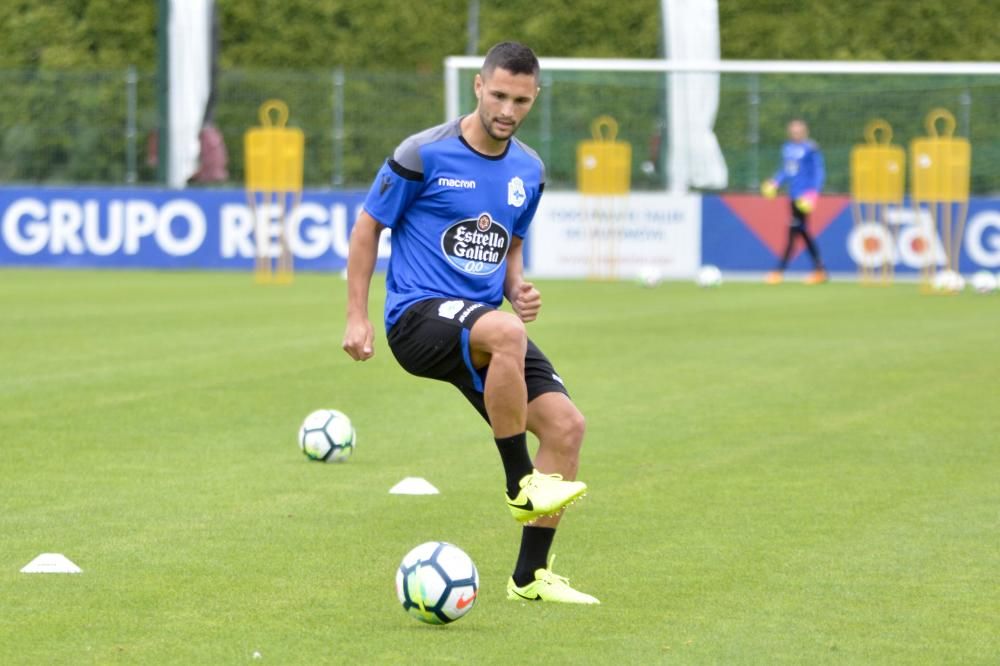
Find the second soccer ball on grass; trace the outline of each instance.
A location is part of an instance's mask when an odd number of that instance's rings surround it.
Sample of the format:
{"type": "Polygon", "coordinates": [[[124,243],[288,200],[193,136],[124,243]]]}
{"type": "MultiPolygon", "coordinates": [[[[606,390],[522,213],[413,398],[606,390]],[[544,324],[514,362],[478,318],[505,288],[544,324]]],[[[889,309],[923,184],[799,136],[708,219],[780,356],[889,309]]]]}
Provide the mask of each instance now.
{"type": "Polygon", "coordinates": [[[356,441],[356,432],[350,420],[343,412],[331,409],[321,409],[313,412],[307,416],[299,430],[298,437],[299,446],[305,456],[311,460],[325,462],[342,462],[352,455],[356,441]]]}

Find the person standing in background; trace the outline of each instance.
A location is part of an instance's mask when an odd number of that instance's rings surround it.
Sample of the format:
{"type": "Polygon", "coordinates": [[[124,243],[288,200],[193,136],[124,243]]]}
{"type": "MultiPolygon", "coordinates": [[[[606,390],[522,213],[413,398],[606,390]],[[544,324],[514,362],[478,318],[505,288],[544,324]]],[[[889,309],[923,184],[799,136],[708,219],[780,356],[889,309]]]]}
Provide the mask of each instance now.
{"type": "Polygon", "coordinates": [[[782,258],[777,269],[767,275],[765,281],[769,284],[780,284],[783,280],[783,274],[788,265],[797,235],[801,236],[812,259],[815,270],[805,279],[805,284],[818,284],[828,281],[828,275],[824,267],[817,244],[808,231],[808,219],[816,204],[825,179],[824,159],[818,145],[809,138],[809,131],[806,122],[798,118],[790,120],[787,127],[788,140],[782,147],[782,163],[775,175],[761,186],[761,193],[768,198],[774,198],[781,186],[787,183],[791,202],[791,217],[787,242],[782,258]]]}

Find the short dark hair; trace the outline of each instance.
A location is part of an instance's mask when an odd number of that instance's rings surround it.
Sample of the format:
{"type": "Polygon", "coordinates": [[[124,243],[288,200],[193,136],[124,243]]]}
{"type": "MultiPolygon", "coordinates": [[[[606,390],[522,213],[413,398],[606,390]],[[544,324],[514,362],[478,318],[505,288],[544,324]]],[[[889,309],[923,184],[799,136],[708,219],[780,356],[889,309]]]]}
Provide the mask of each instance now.
{"type": "Polygon", "coordinates": [[[528,74],[538,78],[540,69],[539,62],[534,52],[528,47],[520,43],[508,41],[499,43],[489,49],[480,72],[483,78],[487,78],[495,69],[500,68],[515,74],[528,74]]]}

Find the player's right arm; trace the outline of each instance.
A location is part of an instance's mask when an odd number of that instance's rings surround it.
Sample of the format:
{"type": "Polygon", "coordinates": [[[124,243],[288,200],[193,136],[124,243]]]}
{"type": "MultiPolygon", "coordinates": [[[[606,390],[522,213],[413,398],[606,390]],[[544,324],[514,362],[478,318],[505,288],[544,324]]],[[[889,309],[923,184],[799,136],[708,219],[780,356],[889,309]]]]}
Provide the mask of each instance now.
{"type": "Polygon", "coordinates": [[[350,237],[348,260],[348,291],[347,322],[342,347],[353,359],[364,361],[374,356],[373,328],[368,315],[368,301],[370,284],[376,263],[379,237],[384,228],[394,229],[400,222],[405,212],[423,189],[423,166],[419,142],[411,137],[401,143],[381,167],[367,195],[350,237]]]}
{"type": "Polygon", "coordinates": [[[347,320],[342,347],[353,359],[363,361],[374,356],[374,330],[368,315],[368,302],[371,279],[376,266],[379,236],[385,227],[363,209],[355,224],[350,237],[347,272],[348,288],[347,320]]]}

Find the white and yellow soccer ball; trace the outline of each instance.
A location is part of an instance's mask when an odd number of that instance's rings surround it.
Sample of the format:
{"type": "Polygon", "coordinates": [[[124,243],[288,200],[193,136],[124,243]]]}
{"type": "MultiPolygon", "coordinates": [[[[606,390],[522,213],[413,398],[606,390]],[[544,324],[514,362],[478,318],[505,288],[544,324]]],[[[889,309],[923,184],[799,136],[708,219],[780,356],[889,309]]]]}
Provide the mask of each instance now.
{"type": "Polygon", "coordinates": [[[699,270],[696,276],[696,283],[699,287],[706,288],[713,288],[721,286],[723,281],[722,274],[719,268],[713,265],[704,265],[699,270]]]}
{"type": "Polygon", "coordinates": [[[414,548],[404,556],[397,571],[395,583],[398,598],[404,610],[416,619],[429,624],[448,624],[464,616],[473,608],[478,594],[479,579],[477,570],[472,560],[463,550],[448,542],[430,541],[414,548]]]}
{"type": "Polygon", "coordinates": [[[330,409],[322,409],[312,412],[307,416],[299,430],[298,437],[299,446],[305,456],[311,460],[325,462],[341,462],[350,457],[354,450],[356,442],[356,432],[349,418],[341,411],[330,409]]]}
{"type": "Polygon", "coordinates": [[[998,278],[988,271],[982,270],[972,275],[970,282],[972,289],[976,292],[982,294],[988,294],[997,290],[998,286],[998,278]]]}

